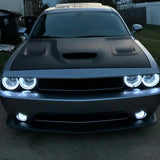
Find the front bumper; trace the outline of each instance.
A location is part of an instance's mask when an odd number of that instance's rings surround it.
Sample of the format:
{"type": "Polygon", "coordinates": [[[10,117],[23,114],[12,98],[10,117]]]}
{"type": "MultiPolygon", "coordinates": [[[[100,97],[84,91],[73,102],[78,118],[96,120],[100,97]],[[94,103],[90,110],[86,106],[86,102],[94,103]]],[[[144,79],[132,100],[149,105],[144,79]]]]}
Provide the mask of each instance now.
{"type": "Polygon", "coordinates": [[[5,109],[9,116],[7,123],[10,127],[25,129],[29,130],[46,131],[54,132],[79,133],[86,133],[95,132],[110,131],[126,129],[138,128],[148,126],[156,122],[156,118],[153,114],[159,106],[160,98],[160,88],[152,88],[143,90],[137,89],[115,93],[108,93],[68,94],[50,94],[30,92],[26,91],[22,92],[16,92],[4,91],[0,90],[1,99],[5,109]],[[53,121],[54,123],[48,122],[50,123],[39,122],[34,123],[34,119],[35,115],[44,113],[47,114],[61,114],[65,115],[70,114],[80,114],[83,116],[84,114],[109,113],[116,113],[118,112],[124,112],[128,115],[129,119],[124,121],[108,121],[95,121],[90,123],[84,121],[81,123],[72,122],[66,123],[53,121]],[[139,111],[143,110],[148,113],[148,117],[143,120],[138,120],[134,119],[134,114],[139,111]],[[28,115],[29,121],[25,122],[21,122],[15,119],[16,113],[22,113],[28,115]]]}

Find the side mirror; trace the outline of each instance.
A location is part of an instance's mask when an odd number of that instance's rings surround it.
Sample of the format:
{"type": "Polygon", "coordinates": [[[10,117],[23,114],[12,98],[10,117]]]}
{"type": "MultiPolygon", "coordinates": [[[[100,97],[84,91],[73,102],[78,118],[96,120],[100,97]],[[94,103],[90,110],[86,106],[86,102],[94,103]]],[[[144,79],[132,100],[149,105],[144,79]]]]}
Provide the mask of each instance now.
{"type": "Polygon", "coordinates": [[[28,39],[28,34],[26,32],[27,29],[24,27],[20,27],[18,31],[19,34],[24,35],[25,39],[28,39]]]}
{"type": "Polygon", "coordinates": [[[141,31],[143,29],[142,25],[138,24],[134,24],[133,27],[132,36],[137,32],[141,31]]]}

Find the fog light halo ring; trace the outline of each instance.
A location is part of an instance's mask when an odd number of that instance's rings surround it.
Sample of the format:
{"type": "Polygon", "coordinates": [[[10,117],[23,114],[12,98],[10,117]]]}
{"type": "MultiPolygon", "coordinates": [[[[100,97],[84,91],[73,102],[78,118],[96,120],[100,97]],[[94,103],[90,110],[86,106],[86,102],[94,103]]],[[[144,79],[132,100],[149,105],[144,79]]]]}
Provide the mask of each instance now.
{"type": "Polygon", "coordinates": [[[16,117],[18,120],[23,122],[27,121],[27,115],[20,113],[19,112],[16,116],[16,117]]]}
{"type": "Polygon", "coordinates": [[[140,120],[146,118],[147,114],[145,111],[142,110],[136,113],[135,114],[136,119],[140,120]]]}

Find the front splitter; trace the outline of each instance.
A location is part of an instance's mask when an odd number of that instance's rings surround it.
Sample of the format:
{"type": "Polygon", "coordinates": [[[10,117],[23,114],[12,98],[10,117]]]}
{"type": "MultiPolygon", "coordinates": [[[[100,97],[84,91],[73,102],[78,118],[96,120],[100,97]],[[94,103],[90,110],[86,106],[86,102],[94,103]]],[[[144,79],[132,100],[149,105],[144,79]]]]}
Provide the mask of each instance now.
{"type": "Polygon", "coordinates": [[[16,119],[15,117],[9,116],[8,115],[7,121],[7,125],[12,128],[24,130],[36,131],[41,132],[63,133],[68,134],[86,134],[95,133],[110,132],[115,131],[128,130],[145,127],[150,126],[156,123],[157,121],[156,115],[154,114],[151,115],[145,119],[141,120],[129,121],[123,121],[111,123],[96,123],[90,124],[86,123],[80,124],[73,123],[75,124],[53,123],[47,123],[49,124],[43,123],[34,123],[28,122],[30,123],[25,122],[21,122],[16,119]]]}

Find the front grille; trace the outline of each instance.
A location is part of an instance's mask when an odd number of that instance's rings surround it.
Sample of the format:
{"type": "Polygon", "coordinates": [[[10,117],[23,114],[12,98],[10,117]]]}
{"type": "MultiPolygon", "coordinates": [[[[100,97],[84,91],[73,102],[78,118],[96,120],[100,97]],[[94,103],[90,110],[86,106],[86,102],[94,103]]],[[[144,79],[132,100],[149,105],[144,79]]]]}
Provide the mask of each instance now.
{"type": "Polygon", "coordinates": [[[83,114],[45,114],[47,113],[41,114],[37,114],[34,119],[37,122],[56,123],[89,123],[106,122],[124,121],[128,120],[128,116],[127,113],[123,112],[114,112],[112,113],[101,113],[83,114]]]}
{"type": "Polygon", "coordinates": [[[78,91],[94,91],[111,90],[115,90],[122,89],[124,86],[123,79],[121,78],[94,78],[92,79],[39,79],[38,82],[38,89],[42,91],[78,91]]]}

